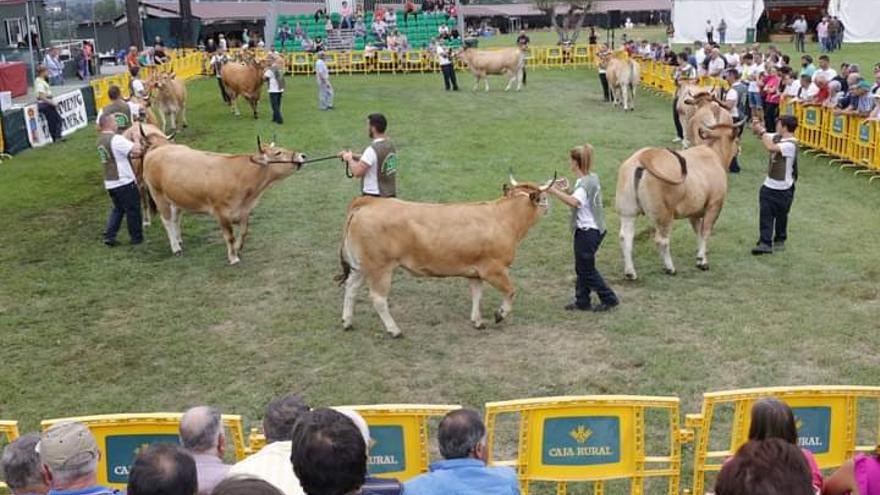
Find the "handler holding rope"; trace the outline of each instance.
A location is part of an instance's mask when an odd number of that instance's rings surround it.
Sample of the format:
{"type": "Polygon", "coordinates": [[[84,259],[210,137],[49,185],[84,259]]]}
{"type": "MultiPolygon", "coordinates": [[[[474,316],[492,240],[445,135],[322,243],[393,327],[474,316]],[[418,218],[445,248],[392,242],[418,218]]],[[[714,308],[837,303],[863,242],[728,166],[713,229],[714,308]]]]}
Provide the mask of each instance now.
{"type": "Polygon", "coordinates": [[[380,112],[368,115],[368,131],[373,143],[359,156],[353,155],[351,150],[341,152],[337,155],[344,161],[351,172],[351,176],[361,178],[362,184],[361,188],[363,196],[382,197],[396,197],[396,183],[397,163],[396,150],[391,140],[386,136],[387,120],[380,112]]]}

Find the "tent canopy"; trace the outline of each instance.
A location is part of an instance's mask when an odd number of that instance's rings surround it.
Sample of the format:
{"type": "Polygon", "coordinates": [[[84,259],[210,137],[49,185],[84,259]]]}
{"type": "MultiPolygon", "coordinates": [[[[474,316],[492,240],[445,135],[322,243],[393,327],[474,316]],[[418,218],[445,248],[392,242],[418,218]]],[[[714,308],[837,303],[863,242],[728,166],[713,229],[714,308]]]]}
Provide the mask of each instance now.
{"type": "MultiPolygon", "coordinates": [[[[764,0],[673,0],[673,22],[675,30],[674,43],[689,43],[706,40],[706,21],[710,19],[715,29],[715,40],[718,41],[717,28],[723,18],[727,25],[726,38],[727,43],[742,43],[746,41],[746,28],[754,28],[764,9],[764,0]]],[[[869,2],[873,0],[861,0],[869,2]]]]}
{"type": "Polygon", "coordinates": [[[877,0],[830,0],[828,9],[830,14],[836,16],[842,21],[845,31],[845,42],[852,42],[856,43],[880,41],[880,23],[876,14],[877,0]]]}

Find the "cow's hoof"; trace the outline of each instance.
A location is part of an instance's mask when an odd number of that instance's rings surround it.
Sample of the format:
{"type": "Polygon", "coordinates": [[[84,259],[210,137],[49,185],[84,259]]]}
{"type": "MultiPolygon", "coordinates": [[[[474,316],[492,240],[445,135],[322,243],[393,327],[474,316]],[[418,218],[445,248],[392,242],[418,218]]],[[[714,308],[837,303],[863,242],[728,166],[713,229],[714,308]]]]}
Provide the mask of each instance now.
{"type": "Polygon", "coordinates": [[[185,129],[188,128],[188,124],[183,124],[183,126],[181,126],[185,129]]]}
{"type": "Polygon", "coordinates": [[[396,339],[402,338],[403,335],[401,331],[397,330],[399,331],[393,332],[389,332],[391,338],[396,339]]]}
{"type": "Polygon", "coordinates": [[[230,259],[229,262],[230,265],[236,265],[240,263],[240,258],[238,257],[237,257],[230,259]]]}
{"type": "Polygon", "coordinates": [[[708,271],[709,269],[709,264],[707,263],[700,263],[698,262],[696,266],[699,269],[702,271],[708,271]]]}
{"type": "Polygon", "coordinates": [[[495,324],[502,322],[505,318],[506,317],[502,311],[500,310],[496,310],[494,314],[495,324]]]}
{"type": "Polygon", "coordinates": [[[343,323],[343,331],[346,332],[350,332],[354,330],[354,328],[352,324],[350,323],[343,323]]]}
{"type": "Polygon", "coordinates": [[[676,269],[664,268],[664,273],[671,276],[675,276],[676,274],[676,269]]]}
{"type": "Polygon", "coordinates": [[[182,248],[181,250],[175,251],[173,253],[174,256],[178,257],[182,256],[182,248]]]}
{"type": "Polygon", "coordinates": [[[486,325],[484,322],[480,321],[481,322],[474,322],[474,328],[478,330],[482,330],[486,329],[486,325]]]}
{"type": "Polygon", "coordinates": [[[625,273],[625,279],[632,281],[633,281],[637,280],[637,276],[636,273],[625,273]]]}

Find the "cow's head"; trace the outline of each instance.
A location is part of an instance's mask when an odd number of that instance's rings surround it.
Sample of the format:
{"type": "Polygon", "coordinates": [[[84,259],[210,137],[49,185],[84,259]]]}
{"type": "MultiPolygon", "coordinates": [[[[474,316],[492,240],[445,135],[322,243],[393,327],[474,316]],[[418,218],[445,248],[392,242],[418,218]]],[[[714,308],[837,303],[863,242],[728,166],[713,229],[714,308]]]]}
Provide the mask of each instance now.
{"type": "Polygon", "coordinates": [[[260,137],[257,135],[257,153],[252,157],[252,161],[262,166],[265,166],[269,172],[282,176],[291,175],[295,170],[299,170],[307,159],[306,155],[302,153],[277,146],[274,141],[267,145],[263,144],[260,137]]]}
{"type": "Polygon", "coordinates": [[[683,103],[687,105],[693,105],[697,107],[701,107],[713,102],[718,102],[717,98],[716,98],[712,92],[706,91],[702,91],[697,93],[696,93],[689,97],[684,99],[683,103]]]}
{"type": "Polygon", "coordinates": [[[723,123],[718,123],[708,126],[698,128],[699,137],[708,145],[714,148],[721,156],[725,166],[729,166],[732,159],[740,150],[740,129],[745,123],[744,119],[737,124],[723,123]]]}
{"type": "Polygon", "coordinates": [[[549,210],[549,199],[548,192],[557,179],[557,175],[554,171],[554,177],[549,181],[543,185],[539,185],[532,183],[520,183],[514,177],[512,171],[509,174],[509,182],[503,185],[503,194],[505,198],[528,197],[533,206],[539,207],[544,214],[549,210]]]}
{"type": "Polygon", "coordinates": [[[137,126],[137,133],[132,132],[131,140],[137,142],[143,147],[144,153],[153,148],[167,144],[173,143],[176,133],[172,133],[168,135],[164,134],[156,127],[148,124],[138,123],[131,128],[132,131],[137,126]]]}

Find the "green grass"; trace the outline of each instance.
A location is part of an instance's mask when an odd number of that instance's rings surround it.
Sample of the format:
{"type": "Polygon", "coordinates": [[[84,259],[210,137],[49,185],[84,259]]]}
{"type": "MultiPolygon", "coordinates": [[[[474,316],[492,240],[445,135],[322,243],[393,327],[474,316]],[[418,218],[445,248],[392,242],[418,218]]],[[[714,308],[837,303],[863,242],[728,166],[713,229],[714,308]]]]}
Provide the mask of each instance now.
{"type": "MultiPolygon", "coordinates": [[[[671,241],[679,276],[666,277],[642,220],[635,255],[640,281],[624,282],[613,203],[617,165],[640,146],[671,146],[670,100],[640,92],[635,113],[623,114],[602,103],[596,73],[587,70],[530,71],[528,87],[521,94],[504,94],[496,77],[492,93],[444,93],[439,74],[335,77],[337,111],[318,112],[314,80],[291,78],[284,101],[285,126],[270,125],[266,100],[259,121],[231,116],[221,104],[213,79],[190,83],[190,126],[178,140],[201,149],[247,153],[254,149],[256,133],[314,156],[367,145],[364,116],[377,110],[386,113],[402,164],[399,188],[403,198],[422,201],[475,201],[497,198],[511,167],[520,180],[540,181],[567,170],[567,149],[588,141],[595,146],[611,228],[598,257],[598,265],[623,302],[610,315],[572,314],[560,310],[573,294],[573,273],[568,209],[557,202],[522,243],[511,273],[519,290],[509,322],[479,332],[470,327],[468,285],[462,280],[417,279],[397,272],[390,302],[405,339],[389,340],[363,292],[355,311],[356,332],[342,333],[340,322],[342,291],[331,279],[338,271],[337,249],[346,203],[359,192],[335,161],[309,166],[267,192],[253,215],[251,235],[239,266],[229,268],[217,222],[206,216],[184,215],[185,255],[172,257],[161,225],[154,223],[143,246],[108,249],[99,242],[109,202],[102,188],[92,129],[80,131],[65,144],[27,152],[0,166],[0,317],[0,418],[21,420],[24,431],[36,429],[39,419],[83,414],[175,410],[206,402],[255,422],[268,399],[292,390],[302,391],[313,405],[392,402],[455,403],[478,407],[487,401],[561,394],[648,394],[680,396],[684,412],[696,412],[703,391],[758,386],[812,384],[876,384],[880,366],[875,351],[880,343],[879,188],[819,160],[803,156],[787,252],[757,259],[747,254],[757,236],[757,196],[767,157],[750,135],[743,144],[743,173],[731,178],[727,202],[709,246],[711,271],[704,273],[693,267],[694,238],[688,225],[678,222],[671,241]]],[[[491,288],[483,301],[488,317],[501,299],[491,288]]],[[[463,87],[470,87],[471,76],[459,73],[463,87]]]]}

